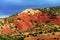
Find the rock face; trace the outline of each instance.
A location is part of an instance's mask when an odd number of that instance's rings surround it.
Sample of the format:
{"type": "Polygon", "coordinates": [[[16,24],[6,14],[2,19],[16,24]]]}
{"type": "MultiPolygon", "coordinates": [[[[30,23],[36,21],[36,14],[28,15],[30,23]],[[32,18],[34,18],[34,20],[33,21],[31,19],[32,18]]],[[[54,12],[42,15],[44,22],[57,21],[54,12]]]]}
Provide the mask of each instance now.
{"type": "MultiPolygon", "coordinates": [[[[54,13],[51,13],[50,11],[48,12],[48,11],[46,11],[47,10],[47,7],[45,11],[39,10],[38,9],[28,9],[18,14],[11,16],[10,17],[2,18],[0,19],[0,33],[1,35],[7,35],[8,34],[8,35],[11,35],[14,39],[13,40],[15,40],[15,39],[18,40],[20,38],[20,39],[22,40],[24,39],[24,40],[50,40],[51,39],[51,40],[55,40],[56,39],[56,40],[59,40],[60,37],[60,16],[59,15],[56,15],[54,13]],[[18,38],[17,38],[17,35],[18,35],[18,38]],[[21,37],[23,38],[21,39],[21,37]],[[58,34],[58,35],[57,34],[58,34]],[[23,36],[23,37],[22,36],[23,36]],[[57,36],[57,37],[56,37],[57,36]],[[16,37],[16,38],[15,37],[16,37]],[[25,39],[24,38],[25,38],[25,39]]],[[[53,8],[52,8],[53,9],[53,8]]],[[[53,10],[52,11],[53,11],[53,10]]]]}

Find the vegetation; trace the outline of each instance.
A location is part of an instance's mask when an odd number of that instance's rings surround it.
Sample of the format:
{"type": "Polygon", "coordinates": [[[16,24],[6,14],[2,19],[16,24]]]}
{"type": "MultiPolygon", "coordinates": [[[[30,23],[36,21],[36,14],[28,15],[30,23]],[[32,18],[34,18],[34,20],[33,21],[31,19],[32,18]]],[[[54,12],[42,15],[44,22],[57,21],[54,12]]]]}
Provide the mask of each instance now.
{"type": "Polygon", "coordinates": [[[60,6],[56,6],[58,7],[54,7],[46,8],[39,8],[41,9],[37,8],[37,9],[42,11],[43,12],[47,12],[53,15],[60,15],[60,6]]]}

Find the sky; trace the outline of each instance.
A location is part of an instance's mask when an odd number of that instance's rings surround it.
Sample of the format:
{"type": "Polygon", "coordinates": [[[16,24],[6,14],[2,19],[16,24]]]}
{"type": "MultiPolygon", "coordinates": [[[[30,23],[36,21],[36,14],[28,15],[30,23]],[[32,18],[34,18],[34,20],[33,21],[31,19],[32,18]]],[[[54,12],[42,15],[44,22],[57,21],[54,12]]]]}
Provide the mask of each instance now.
{"type": "Polygon", "coordinates": [[[20,12],[26,9],[31,8],[43,8],[56,6],[60,6],[60,0],[0,0],[0,18],[1,18],[12,15],[18,12],[20,12]]]}

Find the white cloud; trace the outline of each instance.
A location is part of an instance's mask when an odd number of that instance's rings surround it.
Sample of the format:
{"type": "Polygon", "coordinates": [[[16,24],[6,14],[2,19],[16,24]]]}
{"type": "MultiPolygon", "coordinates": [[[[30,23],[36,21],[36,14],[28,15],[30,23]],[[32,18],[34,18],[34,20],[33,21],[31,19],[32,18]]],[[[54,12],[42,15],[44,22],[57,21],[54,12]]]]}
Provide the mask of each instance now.
{"type": "Polygon", "coordinates": [[[1,18],[10,17],[7,15],[3,15],[1,16],[0,17],[1,18]]]}

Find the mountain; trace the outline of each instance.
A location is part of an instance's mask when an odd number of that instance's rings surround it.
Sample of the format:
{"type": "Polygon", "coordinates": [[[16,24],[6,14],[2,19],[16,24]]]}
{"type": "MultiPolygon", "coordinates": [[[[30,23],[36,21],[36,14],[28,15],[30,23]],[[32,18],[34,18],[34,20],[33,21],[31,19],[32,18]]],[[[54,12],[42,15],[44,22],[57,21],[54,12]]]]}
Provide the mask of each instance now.
{"type": "Polygon", "coordinates": [[[6,39],[6,40],[9,40],[12,39],[12,40],[40,40],[41,39],[41,40],[50,40],[51,39],[52,40],[56,39],[56,40],[60,38],[59,34],[60,35],[60,7],[53,7],[53,8],[41,8],[40,10],[38,7],[37,9],[27,9],[19,13],[17,13],[13,15],[5,18],[0,18],[0,34],[2,34],[0,35],[1,39],[6,39]],[[3,35],[1,36],[1,35],[3,35]],[[5,36],[3,37],[3,36],[5,36]],[[12,36],[10,37],[10,36],[12,36]],[[6,37],[8,37],[6,38],[6,37]],[[57,36],[57,37],[56,36],[57,36]],[[9,38],[9,39],[8,39],[9,38]],[[24,39],[25,38],[25,39],[24,39]]]}

